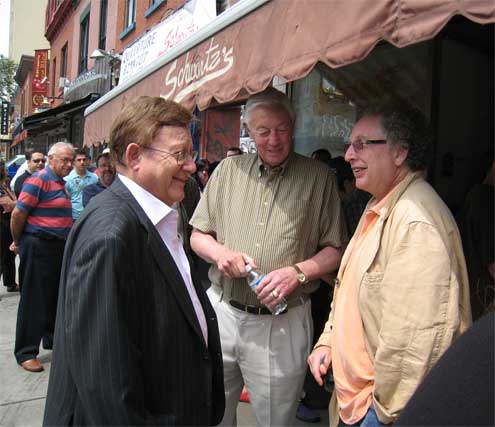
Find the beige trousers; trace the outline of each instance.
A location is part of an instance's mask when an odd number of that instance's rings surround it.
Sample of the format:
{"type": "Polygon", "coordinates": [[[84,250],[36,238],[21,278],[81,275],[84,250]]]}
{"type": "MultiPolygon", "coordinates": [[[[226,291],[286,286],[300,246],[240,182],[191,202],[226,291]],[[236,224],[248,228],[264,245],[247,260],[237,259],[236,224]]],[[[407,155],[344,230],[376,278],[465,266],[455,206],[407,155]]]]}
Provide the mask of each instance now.
{"type": "Polygon", "coordinates": [[[220,426],[235,426],[237,405],[243,385],[246,385],[258,426],[294,426],[296,412],[303,385],[307,367],[307,358],[311,349],[313,329],[310,300],[299,306],[291,308],[287,313],[278,316],[249,314],[234,308],[227,301],[223,301],[220,294],[213,285],[207,292],[217,315],[222,346],[226,400],[226,411],[220,426]]]}

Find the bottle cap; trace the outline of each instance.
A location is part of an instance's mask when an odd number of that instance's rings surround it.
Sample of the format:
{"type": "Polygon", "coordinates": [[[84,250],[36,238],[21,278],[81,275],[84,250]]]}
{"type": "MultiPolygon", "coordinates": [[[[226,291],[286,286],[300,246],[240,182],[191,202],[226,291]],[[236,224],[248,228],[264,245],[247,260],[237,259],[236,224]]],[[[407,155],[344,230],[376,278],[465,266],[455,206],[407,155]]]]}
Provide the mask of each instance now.
{"type": "Polygon", "coordinates": [[[245,267],[245,268],[247,272],[248,273],[252,271],[252,266],[250,264],[246,264],[245,267]]]}

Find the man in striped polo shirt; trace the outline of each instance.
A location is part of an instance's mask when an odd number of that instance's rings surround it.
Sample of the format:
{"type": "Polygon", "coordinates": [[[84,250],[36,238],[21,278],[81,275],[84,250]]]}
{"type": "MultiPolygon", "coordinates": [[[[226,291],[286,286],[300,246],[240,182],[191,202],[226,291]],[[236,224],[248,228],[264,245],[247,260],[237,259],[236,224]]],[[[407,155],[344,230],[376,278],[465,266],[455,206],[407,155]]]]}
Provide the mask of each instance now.
{"type": "Polygon", "coordinates": [[[345,234],[335,176],[326,165],[292,152],[292,134],[295,117],[288,98],[274,89],[269,89],[250,98],[246,104],[245,123],[259,153],[226,158],[219,165],[212,176],[191,221],[194,228],[190,245],[200,256],[212,264],[209,273],[212,285],[208,292],[217,314],[222,344],[226,399],[226,409],[222,425],[236,425],[236,405],[244,382],[248,391],[258,425],[269,426],[293,425],[306,371],[306,360],[312,345],[312,321],[309,294],[317,288],[319,278],[337,269],[341,258],[340,250],[345,234]],[[246,263],[267,274],[257,287],[257,294],[252,292],[246,281],[246,263]],[[284,297],[288,302],[287,310],[277,316],[272,316],[269,310],[281,302],[284,297]]]}
{"type": "Polygon", "coordinates": [[[11,249],[20,255],[19,275],[21,284],[21,297],[18,309],[15,348],[15,356],[19,364],[26,370],[32,372],[39,372],[44,370],[37,357],[42,339],[44,348],[51,348],[55,321],[61,265],[66,238],[72,226],[71,203],[67,195],[63,178],[70,172],[74,157],[74,148],[70,143],[58,142],[51,147],[48,153],[48,166],[27,179],[24,184],[11,218],[11,229],[13,240],[11,249]]]}

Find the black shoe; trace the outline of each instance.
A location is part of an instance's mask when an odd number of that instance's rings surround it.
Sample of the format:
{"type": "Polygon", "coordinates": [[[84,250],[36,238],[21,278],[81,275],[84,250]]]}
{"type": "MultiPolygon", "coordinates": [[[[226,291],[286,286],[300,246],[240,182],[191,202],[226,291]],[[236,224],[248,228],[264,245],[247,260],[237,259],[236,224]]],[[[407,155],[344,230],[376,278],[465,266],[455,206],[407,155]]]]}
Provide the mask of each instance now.
{"type": "Polygon", "coordinates": [[[7,288],[7,292],[18,292],[19,290],[19,286],[16,284],[13,285],[5,287],[7,288]]]}

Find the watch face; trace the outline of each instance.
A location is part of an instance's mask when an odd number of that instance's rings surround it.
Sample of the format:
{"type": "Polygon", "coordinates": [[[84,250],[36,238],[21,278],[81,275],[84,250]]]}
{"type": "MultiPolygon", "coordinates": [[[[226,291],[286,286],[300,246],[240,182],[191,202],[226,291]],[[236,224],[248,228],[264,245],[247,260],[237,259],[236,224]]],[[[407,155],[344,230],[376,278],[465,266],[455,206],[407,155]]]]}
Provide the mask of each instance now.
{"type": "Polygon", "coordinates": [[[302,282],[306,281],[304,280],[306,279],[304,274],[300,273],[297,276],[298,281],[302,283],[302,282]]]}

